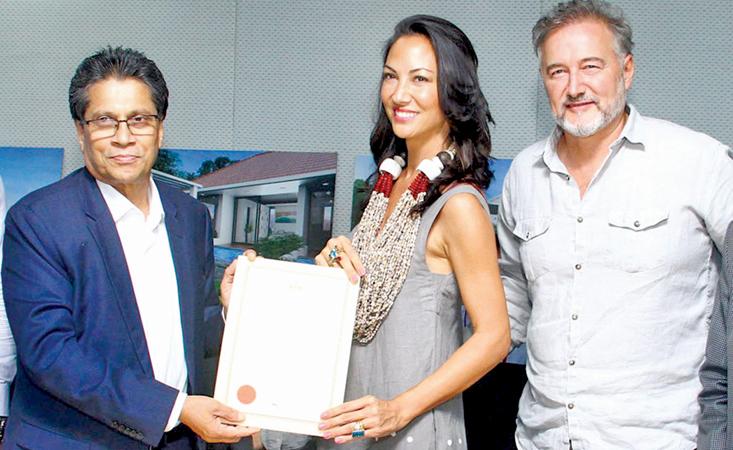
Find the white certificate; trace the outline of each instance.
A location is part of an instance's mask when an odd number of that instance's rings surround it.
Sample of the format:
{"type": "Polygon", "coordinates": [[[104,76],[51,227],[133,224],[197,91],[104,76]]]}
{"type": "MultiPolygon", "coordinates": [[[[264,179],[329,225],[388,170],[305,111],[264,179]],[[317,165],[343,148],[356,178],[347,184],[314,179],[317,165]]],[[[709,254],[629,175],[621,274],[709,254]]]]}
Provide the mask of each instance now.
{"type": "Polygon", "coordinates": [[[253,263],[242,255],[238,260],[226,322],[216,382],[215,399],[246,413],[245,425],[252,427],[321,436],[318,426],[322,412],[343,402],[359,286],[351,284],[342,269],[256,258],[253,263]]]}

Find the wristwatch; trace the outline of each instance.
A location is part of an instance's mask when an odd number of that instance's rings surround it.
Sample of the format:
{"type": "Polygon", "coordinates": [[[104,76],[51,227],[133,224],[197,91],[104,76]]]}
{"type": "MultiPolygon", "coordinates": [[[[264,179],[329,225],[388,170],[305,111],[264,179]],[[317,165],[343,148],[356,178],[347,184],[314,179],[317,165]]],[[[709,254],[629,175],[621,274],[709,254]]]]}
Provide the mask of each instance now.
{"type": "Polygon", "coordinates": [[[0,443],[3,440],[7,421],[8,417],[6,416],[0,416],[0,443]]]}

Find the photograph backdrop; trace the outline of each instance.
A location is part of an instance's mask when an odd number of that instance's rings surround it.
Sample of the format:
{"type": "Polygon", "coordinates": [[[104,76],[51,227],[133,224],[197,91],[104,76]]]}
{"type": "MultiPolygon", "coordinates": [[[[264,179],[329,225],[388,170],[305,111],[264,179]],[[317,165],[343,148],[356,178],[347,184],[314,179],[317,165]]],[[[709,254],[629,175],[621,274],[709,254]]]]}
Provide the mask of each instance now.
{"type": "MultiPolygon", "coordinates": [[[[167,147],[193,149],[257,149],[273,151],[337,152],[340,178],[336,180],[334,232],[341,235],[350,229],[354,157],[367,151],[381,69],[381,49],[397,21],[417,12],[437,15],[455,22],[471,39],[479,56],[479,78],[497,124],[492,130],[495,157],[509,158],[548,133],[552,124],[530,40],[530,30],[541,13],[555,3],[547,0],[481,0],[341,1],[313,0],[308,2],[237,0],[122,0],[113,6],[90,0],[3,0],[0,5],[0,60],[3,64],[3,81],[0,85],[0,146],[64,147],[63,175],[82,165],[67,102],[68,83],[80,60],[106,44],[140,48],[161,66],[172,94],[165,136],[167,147]]],[[[733,144],[733,111],[727,93],[733,92],[733,46],[729,38],[733,11],[729,0],[694,2],[683,0],[618,0],[634,29],[637,71],[630,99],[643,114],[672,120],[709,134],[726,143],[733,144]]]]}
{"type": "Polygon", "coordinates": [[[59,180],[61,178],[63,157],[64,152],[62,148],[7,147],[0,147],[0,176],[3,180],[6,198],[6,208],[8,209],[24,196],[33,191],[59,180]]]}

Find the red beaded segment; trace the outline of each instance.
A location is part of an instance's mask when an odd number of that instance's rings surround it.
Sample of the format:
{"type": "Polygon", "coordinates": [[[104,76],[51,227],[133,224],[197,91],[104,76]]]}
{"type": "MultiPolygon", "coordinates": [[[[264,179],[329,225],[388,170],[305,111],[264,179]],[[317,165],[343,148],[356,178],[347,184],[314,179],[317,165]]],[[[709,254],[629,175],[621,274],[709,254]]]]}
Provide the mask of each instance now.
{"type": "Polygon", "coordinates": [[[422,172],[418,172],[418,174],[410,185],[409,189],[413,197],[413,198],[417,199],[418,195],[427,191],[430,183],[430,181],[426,175],[422,172]]]}
{"type": "Polygon", "coordinates": [[[385,171],[385,172],[380,173],[376,184],[374,190],[377,192],[382,193],[385,197],[389,197],[394,183],[394,180],[391,174],[385,171]]]}

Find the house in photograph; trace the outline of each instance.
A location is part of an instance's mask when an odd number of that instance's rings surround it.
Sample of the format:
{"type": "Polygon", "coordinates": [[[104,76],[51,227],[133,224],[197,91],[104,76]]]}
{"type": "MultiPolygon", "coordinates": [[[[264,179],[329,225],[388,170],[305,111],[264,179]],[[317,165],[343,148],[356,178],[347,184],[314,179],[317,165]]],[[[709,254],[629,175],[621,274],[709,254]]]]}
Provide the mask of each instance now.
{"type": "Polygon", "coordinates": [[[180,190],[190,195],[197,199],[198,191],[202,186],[199,184],[191,181],[159,170],[153,169],[152,172],[152,176],[155,181],[172,187],[180,190]]]}
{"type": "MultiPolygon", "coordinates": [[[[311,258],[320,251],[331,236],[333,204],[337,158],[337,153],[289,152],[263,152],[192,180],[198,186],[198,199],[207,205],[212,213],[215,232],[214,245],[239,248],[255,247],[266,256],[269,247],[287,248],[292,259],[300,257],[311,258]]],[[[270,257],[279,257],[283,255],[274,254],[270,257]]]]}

